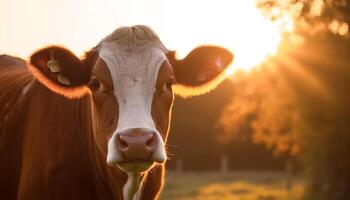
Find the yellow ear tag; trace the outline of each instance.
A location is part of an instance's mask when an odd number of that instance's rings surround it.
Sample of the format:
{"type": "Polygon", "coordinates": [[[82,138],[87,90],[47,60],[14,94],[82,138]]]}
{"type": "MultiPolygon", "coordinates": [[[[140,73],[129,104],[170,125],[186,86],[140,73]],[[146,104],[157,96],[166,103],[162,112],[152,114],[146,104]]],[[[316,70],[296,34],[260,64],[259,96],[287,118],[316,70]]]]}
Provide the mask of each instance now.
{"type": "Polygon", "coordinates": [[[55,59],[53,55],[53,51],[51,49],[50,54],[50,59],[47,63],[47,67],[49,68],[50,72],[54,73],[62,71],[61,70],[59,64],[59,62],[55,59]]]}
{"type": "Polygon", "coordinates": [[[62,74],[59,74],[57,77],[58,82],[59,82],[64,85],[68,85],[67,86],[71,85],[71,84],[68,78],[62,74]]]}

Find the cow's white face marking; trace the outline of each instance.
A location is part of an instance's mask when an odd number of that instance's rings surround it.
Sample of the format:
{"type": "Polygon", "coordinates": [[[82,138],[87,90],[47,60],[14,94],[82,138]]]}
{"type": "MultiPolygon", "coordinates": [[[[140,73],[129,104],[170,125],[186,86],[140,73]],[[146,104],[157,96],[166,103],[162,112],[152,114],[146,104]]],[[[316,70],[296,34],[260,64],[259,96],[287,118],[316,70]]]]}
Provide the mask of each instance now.
{"type": "Polygon", "coordinates": [[[152,130],[156,133],[156,137],[158,137],[158,141],[156,149],[152,156],[152,159],[160,163],[165,162],[166,158],[166,154],[162,138],[155,126],[151,113],[153,97],[156,87],[155,87],[160,66],[166,59],[166,57],[163,50],[154,44],[150,44],[142,48],[136,48],[126,49],[112,42],[108,43],[102,43],[99,51],[99,55],[106,63],[110,71],[114,87],[114,94],[118,100],[119,108],[119,116],[118,125],[108,143],[107,163],[112,164],[122,161],[122,157],[116,148],[115,137],[126,129],[137,128],[144,128],[152,130]]]}

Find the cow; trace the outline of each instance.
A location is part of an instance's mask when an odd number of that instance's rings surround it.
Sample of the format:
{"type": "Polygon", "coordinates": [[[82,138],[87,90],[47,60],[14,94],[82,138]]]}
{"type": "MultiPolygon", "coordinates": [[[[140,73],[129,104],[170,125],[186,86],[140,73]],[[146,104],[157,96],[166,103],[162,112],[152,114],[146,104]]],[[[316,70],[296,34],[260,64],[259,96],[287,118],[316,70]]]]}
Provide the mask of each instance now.
{"type": "Polygon", "coordinates": [[[103,39],[80,59],[69,50],[60,46],[50,46],[40,49],[31,55],[29,62],[19,58],[6,55],[0,55],[0,199],[36,200],[77,199],[101,199],[146,200],[157,199],[162,188],[167,157],[166,145],[169,129],[171,110],[175,95],[189,97],[204,94],[215,88],[225,77],[225,71],[233,59],[233,53],[221,47],[206,45],[195,48],[184,59],[178,59],[175,52],[167,49],[153,30],[144,24],[126,27],[120,27],[103,39]]]}

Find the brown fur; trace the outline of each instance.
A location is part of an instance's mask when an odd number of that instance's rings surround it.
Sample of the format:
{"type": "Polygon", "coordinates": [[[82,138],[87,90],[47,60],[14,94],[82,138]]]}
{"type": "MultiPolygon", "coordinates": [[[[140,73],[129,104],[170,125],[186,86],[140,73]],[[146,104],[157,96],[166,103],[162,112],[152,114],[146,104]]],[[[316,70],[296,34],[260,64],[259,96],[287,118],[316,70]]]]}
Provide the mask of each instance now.
{"type": "MultiPolygon", "coordinates": [[[[0,59],[0,95],[1,117],[7,116],[6,121],[2,120],[2,125],[0,129],[0,156],[1,160],[0,171],[0,199],[122,199],[122,187],[126,180],[126,175],[115,167],[107,166],[104,153],[99,150],[94,141],[91,124],[91,96],[87,95],[79,99],[71,100],[52,92],[33,78],[29,71],[25,68],[25,63],[16,58],[2,57],[0,59]],[[22,90],[27,86],[27,91],[22,94],[22,90]]],[[[161,186],[163,166],[155,169],[148,175],[142,199],[154,199],[158,193],[161,186]]]]}
{"type": "Polygon", "coordinates": [[[0,199],[15,199],[20,178],[19,174],[21,162],[20,156],[21,152],[21,147],[22,131],[24,128],[22,123],[17,123],[11,119],[16,119],[22,122],[24,118],[20,111],[25,112],[24,98],[21,96],[23,88],[32,81],[32,76],[25,70],[25,61],[20,59],[5,55],[1,55],[0,58],[0,131],[0,156],[1,160],[0,169],[0,199]]]}

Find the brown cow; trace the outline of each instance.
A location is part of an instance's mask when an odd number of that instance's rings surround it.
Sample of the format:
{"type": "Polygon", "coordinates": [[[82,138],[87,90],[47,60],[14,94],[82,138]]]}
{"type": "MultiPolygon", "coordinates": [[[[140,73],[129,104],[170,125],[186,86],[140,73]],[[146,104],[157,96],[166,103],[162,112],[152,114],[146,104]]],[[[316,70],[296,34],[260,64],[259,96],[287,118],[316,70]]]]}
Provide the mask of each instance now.
{"type": "Polygon", "coordinates": [[[163,183],[164,165],[167,158],[165,147],[168,132],[171,109],[175,93],[184,96],[200,95],[214,88],[224,78],[223,71],[232,62],[233,56],[230,52],[220,47],[208,46],[197,47],[182,60],[176,59],[174,52],[168,51],[153,31],[145,25],[119,28],[105,38],[81,60],[65,48],[53,46],[42,49],[32,55],[29,64],[18,58],[2,55],[0,61],[0,199],[33,199],[105,199],[144,200],[157,199],[163,183]]]}

